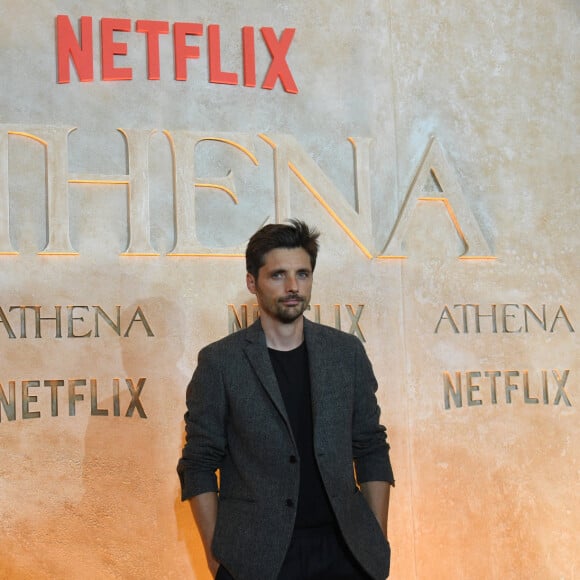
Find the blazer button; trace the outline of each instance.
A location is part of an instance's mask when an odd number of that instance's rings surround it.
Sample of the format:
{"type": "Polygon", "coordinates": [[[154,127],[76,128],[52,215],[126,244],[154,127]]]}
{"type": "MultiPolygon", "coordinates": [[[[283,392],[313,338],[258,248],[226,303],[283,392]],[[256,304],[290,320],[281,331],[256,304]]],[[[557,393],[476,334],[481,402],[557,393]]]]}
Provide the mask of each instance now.
{"type": "Polygon", "coordinates": [[[294,455],[290,455],[289,459],[290,463],[294,464],[297,463],[297,457],[294,455]]]}
{"type": "Polygon", "coordinates": [[[287,499],[286,502],[287,507],[293,507],[294,505],[294,501],[291,499],[287,499]]]}

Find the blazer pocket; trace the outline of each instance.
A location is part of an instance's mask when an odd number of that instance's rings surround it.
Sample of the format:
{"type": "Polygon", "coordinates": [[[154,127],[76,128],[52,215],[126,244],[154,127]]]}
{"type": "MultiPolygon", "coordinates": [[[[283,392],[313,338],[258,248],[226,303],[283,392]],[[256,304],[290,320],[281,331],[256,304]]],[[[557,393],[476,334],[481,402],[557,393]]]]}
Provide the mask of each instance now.
{"type": "Polygon", "coordinates": [[[219,499],[218,503],[217,518],[212,545],[214,555],[218,561],[223,562],[227,566],[230,559],[224,556],[232,556],[232,549],[235,553],[246,535],[252,532],[253,528],[259,520],[257,512],[256,501],[252,498],[242,497],[226,496],[219,499]]]}

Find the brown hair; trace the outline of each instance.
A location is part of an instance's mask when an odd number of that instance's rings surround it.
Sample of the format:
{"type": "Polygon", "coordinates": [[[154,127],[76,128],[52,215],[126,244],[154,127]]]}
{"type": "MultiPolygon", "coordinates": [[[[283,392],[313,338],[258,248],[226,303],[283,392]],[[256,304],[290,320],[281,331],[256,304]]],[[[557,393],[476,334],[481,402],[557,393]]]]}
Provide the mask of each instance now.
{"type": "Polygon", "coordinates": [[[315,268],[319,245],[318,239],[320,234],[316,229],[310,227],[302,221],[295,219],[291,219],[289,224],[268,224],[256,232],[249,240],[246,251],[246,271],[257,279],[259,270],[264,264],[266,254],[272,250],[279,248],[302,248],[309,254],[312,270],[315,268]]]}

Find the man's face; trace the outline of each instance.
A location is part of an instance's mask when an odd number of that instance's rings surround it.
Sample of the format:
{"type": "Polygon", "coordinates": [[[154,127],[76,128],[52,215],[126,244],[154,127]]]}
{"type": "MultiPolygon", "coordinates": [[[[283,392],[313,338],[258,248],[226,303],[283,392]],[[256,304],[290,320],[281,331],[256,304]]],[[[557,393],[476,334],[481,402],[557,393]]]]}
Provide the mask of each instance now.
{"type": "Polygon", "coordinates": [[[264,265],[260,268],[257,279],[251,274],[247,273],[247,286],[250,292],[256,295],[261,315],[286,324],[293,322],[300,317],[310,302],[312,283],[312,269],[308,253],[302,248],[276,248],[265,255],[264,265]]]}

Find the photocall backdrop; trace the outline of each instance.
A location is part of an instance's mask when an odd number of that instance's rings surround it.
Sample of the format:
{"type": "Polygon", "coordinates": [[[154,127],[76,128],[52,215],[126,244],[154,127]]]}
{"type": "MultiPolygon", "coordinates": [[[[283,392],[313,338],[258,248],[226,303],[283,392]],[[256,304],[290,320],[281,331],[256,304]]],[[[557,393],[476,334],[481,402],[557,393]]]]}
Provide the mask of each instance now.
{"type": "Polygon", "coordinates": [[[390,521],[394,579],[573,579],[579,577],[579,349],[578,32],[578,4],[572,0],[517,2],[320,1],[316,2],[210,2],[76,1],[18,3],[1,0],[0,51],[0,578],[208,578],[200,542],[187,504],[181,504],[175,467],[182,444],[185,389],[202,346],[254,321],[257,307],[245,288],[243,252],[248,237],[263,224],[298,217],[322,230],[322,245],[309,318],[356,334],[365,344],[380,383],[378,395],[391,442],[396,478],[390,521]]]}

